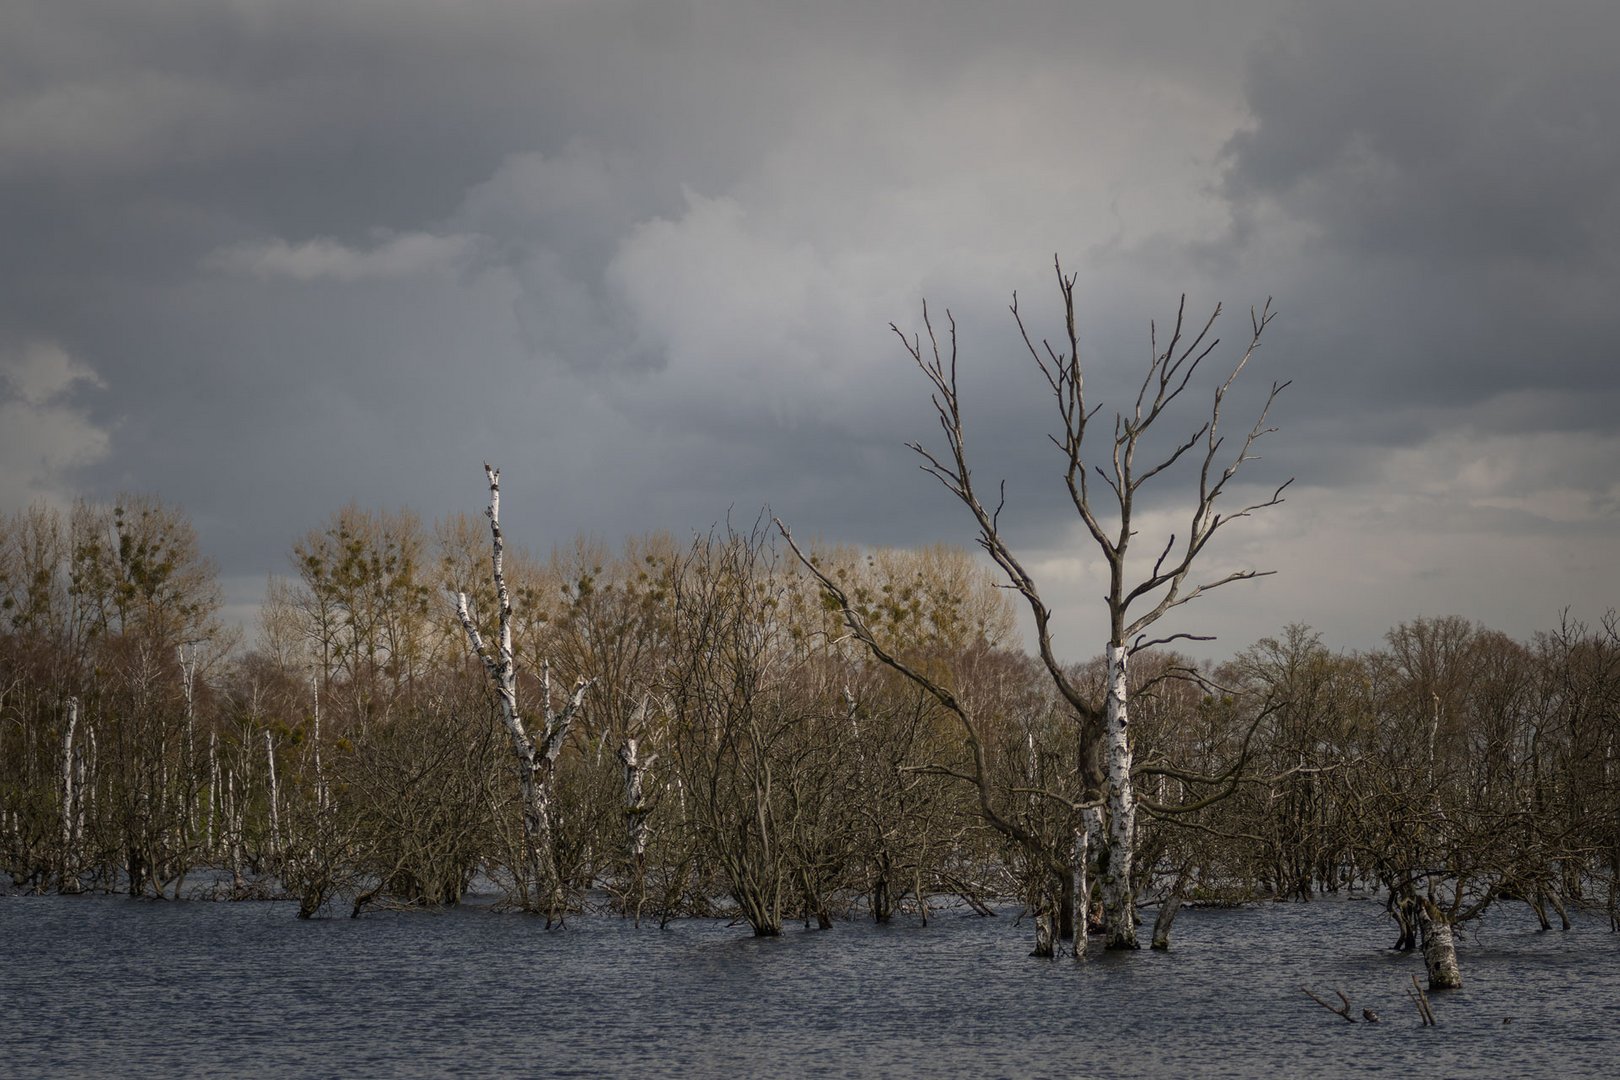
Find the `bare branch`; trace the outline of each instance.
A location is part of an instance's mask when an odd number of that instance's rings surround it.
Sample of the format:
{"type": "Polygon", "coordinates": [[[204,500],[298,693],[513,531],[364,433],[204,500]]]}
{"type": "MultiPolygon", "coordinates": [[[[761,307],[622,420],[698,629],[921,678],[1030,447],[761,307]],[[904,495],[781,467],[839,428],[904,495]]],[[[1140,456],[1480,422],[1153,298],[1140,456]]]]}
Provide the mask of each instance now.
{"type": "Polygon", "coordinates": [[[1354,1023],[1355,1019],[1350,1015],[1351,1003],[1347,996],[1341,991],[1335,990],[1334,992],[1342,1002],[1342,1006],[1336,1007],[1316,995],[1304,986],[1300,986],[1301,991],[1322,1007],[1349,1022],[1354,1023]]]}

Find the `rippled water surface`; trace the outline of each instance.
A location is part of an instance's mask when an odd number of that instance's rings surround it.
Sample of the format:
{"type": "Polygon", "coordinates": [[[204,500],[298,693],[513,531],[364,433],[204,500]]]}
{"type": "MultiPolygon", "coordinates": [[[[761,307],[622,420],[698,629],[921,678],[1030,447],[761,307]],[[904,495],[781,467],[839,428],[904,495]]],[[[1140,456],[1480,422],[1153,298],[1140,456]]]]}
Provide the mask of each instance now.
{"type": "Polygon", "coordinates": [[[1422,961],[1386,951],[1393,932],[1377,901],[1335,901],[1182,912],[1171,954],[1097,955],[1081,963],[1028,959],[1028,924],[947,914],[927,925],[842,923],[829,932],[792,928],[779,940],[758,940],[724,923],[686,922],[664,931],[607,917],[582,917],[551,933],[528,917],[469,908],[299,922],[288,904],[135,901],[105,897],[1,897],[0,1072],[10,1075],[587,1076],[1505,1076],[1615,1075],[1620,1069],[1620,938],[1592,917],[1567,932],[1540,933],[1522,907],[1498,910],[1460,948],[1466,988],[1432,998],[1440,1026],[1424,1030],[1402,990],[1422,961]],[[1334,988],[1383,1015],[1382,1024],[1348,1024],[1307,1000],[1302,983],[1331,999],[1334,988]]]}

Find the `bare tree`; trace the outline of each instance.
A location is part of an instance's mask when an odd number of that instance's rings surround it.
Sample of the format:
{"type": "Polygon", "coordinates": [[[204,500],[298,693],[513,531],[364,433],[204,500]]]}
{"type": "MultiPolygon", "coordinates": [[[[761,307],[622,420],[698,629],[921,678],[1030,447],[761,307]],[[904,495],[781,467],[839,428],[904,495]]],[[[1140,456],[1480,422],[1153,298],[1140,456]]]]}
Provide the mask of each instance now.
{"type": "Polygon", "coordinates": [[[499,516],[499,471],[484,463],[490,493],[489,516],[492,541],[492,575],[497,601],[498,629],[493,650],[474,621],[465,592],[457,594],[457,615],[474,652],[487,670],[498,699],[501,720],[509,737],[523,797],[523,865],[519,871],[518,896],[527,909],[546,912],[548,925],[562,914],[563,893],[552,850],[552,809],[556,761],[591,681],[580,676],[561,709],[553,709],[549,668],[542,668],[540,730],[531,735],[520,708],[512,632],[513,611],[503,565],[504,543],[499,516]]]}
{"type": "Polygon", "coordinates": [[[1150,640],[1146,632],[1171,610],[1222,585],[1263,575],[1261,570],[1238,570],[1200,580],[1192,572],[1215,534],[1230,522],[1281,502],[1286,482],[1266,497],[1223,515],[1216,505],[1264,433],[1270,407],[1287,383],[1273,384],[1255,421],[1232,454],[1226,445],[1222,411],[1227,395],[1251,357],[1272,317],[1269,306],[1251,313],[1251,338],[1232,369],[1216,386],[1207,412],[1191,433],[1162,444],[1148,439],[1220,343],[1213,333],[1220,306],[1196,332],[1186,325],[1184,296],[1168,339],[1162,343],[1154,326],[1151,358],[1132,407],[1115,413],[1112,434],[1086,441],[1099,406],[1087,399],[1074,300],[1075,278],[1053,259],[1065,317],[1066,342],[1059,346],[1031,337],[1014,296],[1011,310],[1024,344],[1048,384],[1062,420],[1061,434],[1051,438],[1065,460],[1065,481],[1070,500],[1108,566],[1108,674],[1103,703],[1078,686],[1057,656],[1051,638],[1051,612],[1035,581],[1006,540],[1000,528],[1001,496],[992,509],[981,497],[970,468],[958,388],[956,325],[947,310],[948,336],[942,342],[924,305],[925,340],[892,328],[933,387],[932,400],[947,449],[939,455],[918,443],[907,444],[923,458],[923,467],[969,510],[978,528],[978,541],[1030,608],[1034,618],[1039,656],[1079,722],[1079,766],[1085,786],[1083,835],[1075,846],[1096,851],[1109,948],[1137,948],[1132,881],[1136,800],[1133,792],[1127,673],[1128,657],[1143,649],[1197,636],[1181,632],[1150,640]],[[1197,466],[1196,487],[1185,532],[1168,536],[1146,573],[1127,559],[1140,526],[1135,517],[1139,494],[1147,484],[1185,460],[1197,466]]]}

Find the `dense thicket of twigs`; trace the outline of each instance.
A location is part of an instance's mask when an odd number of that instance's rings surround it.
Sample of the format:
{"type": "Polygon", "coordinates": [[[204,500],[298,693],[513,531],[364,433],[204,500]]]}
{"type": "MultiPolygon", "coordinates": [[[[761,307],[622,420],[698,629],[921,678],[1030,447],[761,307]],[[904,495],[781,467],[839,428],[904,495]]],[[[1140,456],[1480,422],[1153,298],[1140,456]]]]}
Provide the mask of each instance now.
{"type": "MultiPolygon", "coordinates": [[[[135,497],[114,508],[31,511],[0,520],[0,880],[14,890],[114,890],[157,896],[291,895],[304,913],[378,903],[453,904],[480,880],[512,889],[522,843],[518,790],[490,688],[456,621],[450,596],[467,592],[476,619],[492,620],[486,526],[458,518],[426,531],[413,517],[346,508],[292,546],[292,575],[274,582],[250,647],[221,630],[219,585],[183,512],[135,497]]],[[[719,530],[686,543],[651,535],[612,553],[586,543],[543,562],[508,554],[523,695],[535,702],[546,663],[558,687],[594,680],[559,761],[550,857],[575,909],[597,903],[645,920],[729,912],[768,934],[788,920],[927,913],[930,901],[1061,894],[1052,870],[1073,860],[1081,794],[1075,721],[1041,665],[1018,649],[1006,598],[961,551],[817,553],[889,648],[972,705],[998,815],[1019,823],[1022,844],[986,827],[963,730],[932,699],[869,658],[811,578],[759,528],[719,530]],[[633,737],[639,777],[630,786],[623,747],[633,737]]],[[[1405,945],[1424,903],[1457,920],[1512,899],[1553,925],[1573,903],[1620,911],[1620,628],[1612,617],[1595,628],[1567,622],[1524,643],[1456,618],[1404,622],[1373,653],[1332,653],[1311,630],[1291,626],[1217,667],[1197,667],[1167,652],[1141,654],[1133,671],[1141,895],[1216,902],[1372,887],[1387,899],[1405,945]]],[[[1101,698],[1104,671],[1094,662],[1074,673],[1101,698]]]]}

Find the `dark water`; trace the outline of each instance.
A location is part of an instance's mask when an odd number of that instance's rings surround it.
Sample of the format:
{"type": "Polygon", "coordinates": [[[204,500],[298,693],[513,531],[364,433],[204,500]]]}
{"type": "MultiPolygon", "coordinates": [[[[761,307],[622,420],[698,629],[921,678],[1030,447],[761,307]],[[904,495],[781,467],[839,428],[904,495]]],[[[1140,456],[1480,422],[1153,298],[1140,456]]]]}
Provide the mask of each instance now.
{"type": "Polygon", "coordinates": [[[947,915],[926,926],[853,923],[761,941],[724,924],[691,921],[666,932],[596,916],[549,934],[528,917],[473,909],[298,922],[288,904],[162,903],[102,897],[0,897],[0,1075],[415,1076],[467,1075],[598,1076],[1552,1076],[1620,1074],[1620,938],[1589,917],[1568,932],[1540,933],[1522,908],[1498,911],[1460,947],[1466,989],[1433,997],[1440,1026],[1424,1030],[1402,989],[1422,961],[1384,950],[1393,935],[1377,901],[1338,901],[1182,912],[1174,952],[1047,962],[1027,959],[1027,924],[947,915]],[[1335,988],[1382,1014],[1382,1024],[1348,1024],[1308,1001],[1301,983],[1330,999],[1335,988]]]}

